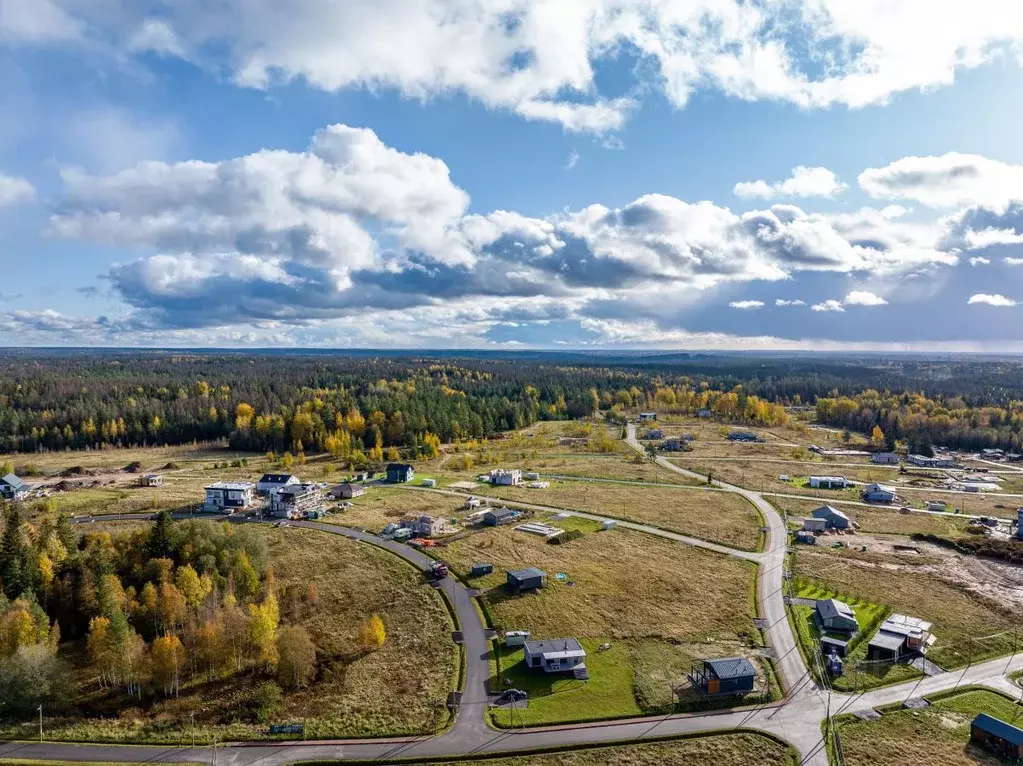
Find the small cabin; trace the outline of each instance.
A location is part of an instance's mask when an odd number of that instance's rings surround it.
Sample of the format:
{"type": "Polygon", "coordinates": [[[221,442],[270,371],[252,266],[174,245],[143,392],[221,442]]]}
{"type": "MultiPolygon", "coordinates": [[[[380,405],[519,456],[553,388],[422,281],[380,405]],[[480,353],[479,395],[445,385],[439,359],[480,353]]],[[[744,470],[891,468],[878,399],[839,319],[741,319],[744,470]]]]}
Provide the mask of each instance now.
{"type": "Polygon", "coordinates": [[[695,687],[702,693],[708,696],[744,694],[755,691],[756,670],[746,657],[733,657],[720,659],[704,660],[693,665],[690,674],[690,679],[695,687]]]}
{"type": "Polygon", "coordinates": [[[161,487],[164,481],[163,476],[158,474],[147,474],[139,478],[139,485],[143,487],[161,487]]]}
{"type": "Polygon", "coordinates": [[[546,585],[547,577],[545,571],[532,567],[518,570],[512,570],[507,572],[507,584],[510,589],[516,593],[520,593],[524,591],[541,589],[546,585]]]}

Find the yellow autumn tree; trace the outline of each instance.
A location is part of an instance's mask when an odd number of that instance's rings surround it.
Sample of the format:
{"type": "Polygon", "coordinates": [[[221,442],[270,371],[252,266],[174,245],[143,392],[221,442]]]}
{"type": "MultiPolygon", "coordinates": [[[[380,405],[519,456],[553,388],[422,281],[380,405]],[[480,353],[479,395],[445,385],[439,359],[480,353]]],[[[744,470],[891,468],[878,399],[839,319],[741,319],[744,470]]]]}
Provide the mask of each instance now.
{"type": "Polygon", "coordinates": [[[153,681],[162,687],[165,694],[172,694],[177,695],[179,691],[181,674],[185,667],[186,659],[185,649],[178,637],[174,633],[154,639],[151,649],[152,673],[153,681]]]}
{"type": "Polygon", "coordinates": [[[362,623],[359,630],[358,639],[361,646],[366,649],[371,650],[375,650],[380,648],[386,640],[386,633],[384,624],[379,615],[374,614],[362,623]]]}
{"type": "Polygon", "coordinates": [[[872,430],[871,439],[872,446],[879,449],[884,446],[886,437],[880,427],[875,425],[872,430]]]}
{"type": "Polygon", "coordinates": [[[272,670],[276,665],[278,659],[277,646],[277,632],[280,618],[278,602],[272,590],[269,591],[261,604],[255,604],[250,607],[249,634],[252,647],[267,670],[272,670]]]}

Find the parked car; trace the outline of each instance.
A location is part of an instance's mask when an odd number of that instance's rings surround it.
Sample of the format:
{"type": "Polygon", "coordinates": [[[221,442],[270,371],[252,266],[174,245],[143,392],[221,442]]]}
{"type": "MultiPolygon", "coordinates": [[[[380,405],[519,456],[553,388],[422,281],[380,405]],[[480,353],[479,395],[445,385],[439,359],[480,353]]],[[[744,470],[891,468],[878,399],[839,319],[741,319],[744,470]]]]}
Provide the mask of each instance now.
{"type": "Polygon", "coordinates": [[[518,689],[508,689],[501,693],[497,699],[497,703],[503,703],[525,701],[528,696],[525,691],[518,689]]]}

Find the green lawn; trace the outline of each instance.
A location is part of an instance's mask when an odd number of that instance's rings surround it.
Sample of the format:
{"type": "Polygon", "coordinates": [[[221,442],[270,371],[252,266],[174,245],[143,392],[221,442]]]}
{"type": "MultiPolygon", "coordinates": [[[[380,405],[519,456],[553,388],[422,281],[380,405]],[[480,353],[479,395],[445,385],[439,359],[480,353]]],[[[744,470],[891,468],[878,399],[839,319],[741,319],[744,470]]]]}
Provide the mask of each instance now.
{"type": "MultiPolygon", "coordinates": [[[[809,579],[798,579],[793,582],[793,594],[799,597],[818,599],[835,598],[848,604],[855,612],[860,629],[859,634],[850,644],[844,663],[844,674],[832,680],[832,685],[836,690],[845,691],[862,690],[901,682],[919,677],[921,673],[908,665],[900,663],[875,663],[865,664],[868,640],[891,611],[883,605],[864,601],[830,589],[809,579]]],[[[794,605],[789,607],[793,618],[792,622],[798,639],[802,645],[804,656],[810,656],[819,645],[821,633],[814,619],[814,608],[794,605]]],[[[833,634],[838,638],[845,638],[844,634],[833,634]]]]}
{"type": "Polygon", "coordinates": [[[633,694],[634,673],[627,643],[614,641],[610,649],[601,652],[597,649],[606,640],[599,637],[579,640],[587,652],[586,665],[592,678],[588,681],[575,680],[570,674],[551,675],[525,666],[521,647],[499,647],[498,654],[502,680],[502,688],[515,688],[525,690],[529,695],[528,705],[511,708],[500,707],[491,709],[491,720],[500,727],[536,725],[644,715],[633,694]]]}
{"type": "Polygon", "coordinates": [[[895,710],[887,712],[877,721],[865,722],[851,716],[842,716],[836,721],[847,766],[886,766],[890,764],[940,764],[944,766],[975,766],[979,764],[997,765],[1003,762],[969,744],[970,721],[979,713],[983,712],[1018,726],[1023,718],[1023,707],[996,693],[984,690],[969,690],[949,696],[934,695],[931,707],[920,710],[895,710]]]}

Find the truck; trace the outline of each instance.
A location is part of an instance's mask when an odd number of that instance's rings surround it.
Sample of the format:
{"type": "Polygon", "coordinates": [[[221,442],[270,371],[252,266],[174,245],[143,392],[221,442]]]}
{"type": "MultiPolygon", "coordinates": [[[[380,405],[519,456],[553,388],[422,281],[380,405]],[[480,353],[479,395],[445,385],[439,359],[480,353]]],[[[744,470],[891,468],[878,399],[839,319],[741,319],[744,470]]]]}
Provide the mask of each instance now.
{"type": "Polygon", "coordinates": [[[448,565],[442,561],[433,561],[427,569],[427,577],[432,580],[438,580],[446,578],[449,573],[448,565]]]}

